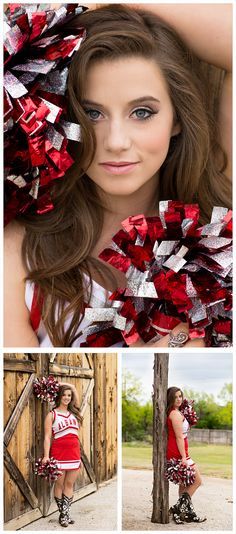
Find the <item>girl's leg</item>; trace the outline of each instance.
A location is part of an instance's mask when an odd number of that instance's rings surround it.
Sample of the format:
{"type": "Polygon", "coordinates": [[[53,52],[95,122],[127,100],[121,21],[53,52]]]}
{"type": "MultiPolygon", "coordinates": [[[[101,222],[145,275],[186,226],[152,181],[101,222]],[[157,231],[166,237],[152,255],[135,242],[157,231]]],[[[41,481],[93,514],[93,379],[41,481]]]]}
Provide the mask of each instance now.
{"type": "Polygon", "coordinates": [[[195,479],[194,483],[190,486],[186,488],[185,487],[185,492],[187,492],[190,496],[191,497],[200,486],[202,483],[202,481],[198,467],[195,464],[194,469],[195,467],[195,479]]]}
{"type": "Polygon", "coordinates": [[[191,497],[202,483],[200,473],[196,465],[195,467],[195,482],[191,486],[187,487],[180,497],[179,500],[179,504],[178,508],[180,519],[189,522],[196,522],[200,523],[206,520],[206,517],[202,517],[198,516],[196,512],[192,503],[191,497]]]}
{"type": "Polygon", "coordinates": [[[63,494],[70,498],[73,496],[74,483],[75,483],[78,476],[78,469],[73,469],[75,470],[69,470],[65,472],[64,487],[63,494]]]}
{"type": "Polygon", "coordinates": [[[66,473],[64,481],[64,487],[62,501],[62,512],[60,518],[60,524],[65,527],[67,527],[69,523],[74,523],[70,515],[70,509],[73,499],[73,494],[74,484],[78,476],[78,469],[74,469],[76,470],[72,470],[66,471],[66,473]]]}
{"type": "Polygon", "coordinates": [[[183,495],[181,494],[184,493],[186,491],[186,487],[183,485],[179,485],[179,496],[183,495]]]}
{"type": "Polygon", "coordinates": [[[55,481],[54,490],[54,497],[60,498],[61,500],[64,489],[64,482],[66,474],[66,471],[63,471],[63,474],[55,481]]]}

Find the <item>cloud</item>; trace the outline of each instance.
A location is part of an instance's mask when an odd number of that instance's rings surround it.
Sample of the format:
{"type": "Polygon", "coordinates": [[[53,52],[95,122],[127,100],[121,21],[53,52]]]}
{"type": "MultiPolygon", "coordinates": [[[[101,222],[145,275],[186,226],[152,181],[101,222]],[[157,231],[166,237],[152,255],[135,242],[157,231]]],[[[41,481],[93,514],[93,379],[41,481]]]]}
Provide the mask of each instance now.
{"type": "MultiPolygon", "coordinates": [[[[216,399],[225,383],[229,383],[233,381],[232,358],[232,354],[228,353],[221,353],[197,352],[199,353],[170,354],[169,359],[169,385],[175,385],[185,389],[192,389],[198,392],[205,392],[214,395],[216,399]]],[[[151,398],[153,379],[153,369],[154,355],[151,353],[140,353],[123,353],[122,358],[122,367],[126,369],[141,381],[143,389],[143,400],[145,401],[151,398]]]]}

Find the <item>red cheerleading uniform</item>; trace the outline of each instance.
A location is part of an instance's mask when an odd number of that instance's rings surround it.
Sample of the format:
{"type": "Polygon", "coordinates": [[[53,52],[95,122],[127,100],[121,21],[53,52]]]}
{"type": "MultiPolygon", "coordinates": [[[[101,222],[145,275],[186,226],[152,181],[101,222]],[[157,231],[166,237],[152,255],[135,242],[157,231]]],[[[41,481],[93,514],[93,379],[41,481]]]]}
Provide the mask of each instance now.
{"type": "MultiPolygon", "coordinates": [[[[172,422],[169,416],[173,409],[169,412],[167,419],[168,438],[167,443],[167,451],[166,456],[168,461],[169,460],[173,458],[176,459],[180,459],[182,458],[178,448],[175,433],[173,427],[172,422]]],[[[186,456],[186,458],[188,461],[188,465],[194,465],[194,461],[190,458],[188,448],[188,442],[187,433],[189,428],[189,424],[185,417],[183,420],[183,430],[184,444],[186,456]]]]}
{"type": "Polygon", "coordinates": [[[52,412],[53,415],[52,430],[53,439],[50,450],[50,456],[56,459],[59,469],[66,470],[78,469],[81,464],[80,448],[78,434],[79,425],[75,416],[69,411],[67,415],[55,409],[52,412]]]}

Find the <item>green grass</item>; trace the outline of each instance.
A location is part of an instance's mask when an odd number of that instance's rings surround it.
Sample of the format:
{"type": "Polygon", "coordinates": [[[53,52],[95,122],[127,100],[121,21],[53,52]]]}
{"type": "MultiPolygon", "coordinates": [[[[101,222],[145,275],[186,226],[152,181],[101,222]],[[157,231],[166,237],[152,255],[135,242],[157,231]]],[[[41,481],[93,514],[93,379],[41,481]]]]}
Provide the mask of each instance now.
{"type": "MultiPolygon", "coordinates": [[[[197,464],[202,475],[213,476],[223,478],[232,478],[232,447],[225,445],[211,445],[199,443],[192,443],[189,448],[191,456],[197,464]]],[[[122,448],[123,450],[123,467],[134,469],[152,469],[152,445],[135,442],[133,443],[125,443],[122,448]]]]}

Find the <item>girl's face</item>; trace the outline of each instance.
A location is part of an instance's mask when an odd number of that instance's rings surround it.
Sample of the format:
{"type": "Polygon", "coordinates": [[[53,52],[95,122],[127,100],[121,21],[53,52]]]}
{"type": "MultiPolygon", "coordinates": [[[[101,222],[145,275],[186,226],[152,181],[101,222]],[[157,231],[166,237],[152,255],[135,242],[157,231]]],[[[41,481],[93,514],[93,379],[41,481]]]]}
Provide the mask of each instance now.
{"type": "Polygon", "coordinates": [[[70,403],[72,398],[72,394],[71,389],[70,391],[69,389],[64,391],[62,396],[61,399],[61,405],[66,406],[70,403]]]}
{"type": "Polygon", "coordinates": [[[181,406],[183,399],[181,391],[177,391],[175,395],[175,396],[174,408],[178,408],[177,409],[181,406]]]}
{"type": "Polygon", "coordinates": [[[174,123],[174,114],[165,79],[154,60],[140,57],[112,60],[105,60],[91,66],[88,70],[85,86],[85,95],[82,104],[94,128],[97,145],[95,156],[92,163],[86,171],[87,175],[107,194],[120,196],[133,194],[156,175],[167,155],[171,136],[177,134],[180,130],[179,125],[174,123]]]}

